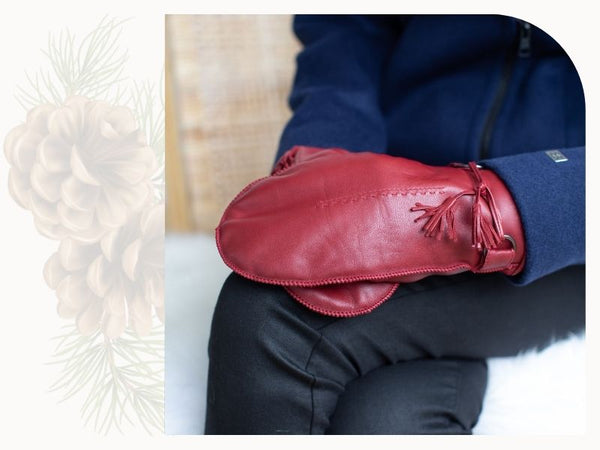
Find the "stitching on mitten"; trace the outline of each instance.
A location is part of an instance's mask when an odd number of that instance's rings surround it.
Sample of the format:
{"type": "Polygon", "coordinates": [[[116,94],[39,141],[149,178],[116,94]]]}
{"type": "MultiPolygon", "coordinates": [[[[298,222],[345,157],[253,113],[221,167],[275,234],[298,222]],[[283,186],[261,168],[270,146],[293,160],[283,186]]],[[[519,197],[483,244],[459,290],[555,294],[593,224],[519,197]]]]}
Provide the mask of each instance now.
{"type": "Polygon", "coordinates": [[[284,287],[287,292],[296,300],[308,308],[314,311],[325,315],[337,317],[353,317],[359,315],[365,314],[370,312],[387,300],[391,297],[398,287],[400,283],[394,283],[387,293],[370,305],[363,308],[351,311],[341,311],[331,310],[312,305],[308,300],[296,293],[291,291],[287,286],[284,287]]]}
{"type": "Polygon", "coordinates": [[[388,189],[368,191],[352,196],[345,196],[326,200],[322,200],[317,203],[317,207],[323,208],[343,204],[353,203],[361,201],[375,199],[385,197],[400,196],[398,195],[405,196],[410,195],[414,196],[419,195],[429,195],[444,194],[445,192],[442,187],[439,187],[434,187],[405,188],[399,189],[388,189]]]}

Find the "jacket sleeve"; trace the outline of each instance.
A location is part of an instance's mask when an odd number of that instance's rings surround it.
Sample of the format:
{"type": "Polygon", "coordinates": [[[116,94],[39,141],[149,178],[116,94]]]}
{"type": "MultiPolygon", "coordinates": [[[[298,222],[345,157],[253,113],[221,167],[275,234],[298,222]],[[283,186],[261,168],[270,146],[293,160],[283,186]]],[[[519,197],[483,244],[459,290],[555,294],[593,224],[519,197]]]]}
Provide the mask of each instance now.
{"type": "Polygon", "coordinates": [[[299,15],[294,18],[294,32],[303,45],[302,51],[298,54],[296,73],[289,101],[293,114],[282,133],[275,161],[286,151],[295,145],[302,145],[318,147],[338,147],[353,151],[384,152],[387,144],[385,126],[379,104],[380,80],[384,63],[393,46],[397,32],[390,17],[345,15],[339,16],[315,16],[299,15]]]}
{"type": "Polygon", "coordinates": [[[558,150],[566,157],[566,161],[556,162],[544,151],[520,154],[481,161],[482,165],[491,169],[502,178],[511,193],[519,211],[525,235],[526,247],[526,262],[523,271],[511,279],[518,285],[523,285],[568,266],[585,263],[585,147],[575,147],[558,150]]]}

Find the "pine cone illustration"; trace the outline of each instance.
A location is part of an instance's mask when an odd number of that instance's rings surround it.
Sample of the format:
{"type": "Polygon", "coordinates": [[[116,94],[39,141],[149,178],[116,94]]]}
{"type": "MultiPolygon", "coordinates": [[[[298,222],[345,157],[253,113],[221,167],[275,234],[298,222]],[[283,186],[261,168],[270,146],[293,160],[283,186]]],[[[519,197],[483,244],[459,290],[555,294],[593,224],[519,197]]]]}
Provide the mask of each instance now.
{"type": "Polygon", "coordinates": [[[66,238],[61,241],[58,249],[47,261],[44,268],[44,277],[48,285],[55,290],[58,298],[57,313],[64,318],[74,318],[79,331],[86,336],[100,328],[107,338],[118,338],[129,324],[141,337],[151,330],[153,310],[164,323],[164,203],[148,206],[138,213],[132,214],[129,220],[121,227],[106,233],[100,241],[90,244],[66,238]]]}
{"type": "Polygon", "coordinates": [[[128,108],[91,100],[77,95],[67,99],[62,106],[42,105],[29,111],[26,122],[12,129],[4,141],[5,156],[11,165],[8,184],[11,195],[21,206],[32,211],[37,229],[44,235],[53,239],[70,239],[85,243],[95,243],[106,233],[123,225],[131,212],[139,210],[149,199],[152,194],[150,180],[156,166],[154,154],[136,123],[134,116],[128,108]]]}

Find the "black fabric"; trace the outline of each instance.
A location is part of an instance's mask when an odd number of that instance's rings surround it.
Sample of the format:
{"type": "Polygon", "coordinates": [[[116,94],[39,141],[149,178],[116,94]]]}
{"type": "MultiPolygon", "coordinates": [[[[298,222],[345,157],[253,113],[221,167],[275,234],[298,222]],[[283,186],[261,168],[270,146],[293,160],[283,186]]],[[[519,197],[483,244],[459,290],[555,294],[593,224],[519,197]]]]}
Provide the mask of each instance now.
{"type": "Polygon", "coordinates": [[[468,434],[476,422],[481,410],[481,403],[487,383],[487,365],[485,360],[443,359],[422,359],[381,367],[349,383],[339,399],[326,434],[468,434]]]}
{"type": "Polygon", "coordinates": [[[532,348],[542,349],[554,341],[583,330],[585,325],[585,266],[573,266],[542,278],[527,286],[514,286],[502,274],[440,276],[401,286],[389,300],[369,314],[353,318],[332,318],[314,313],[295,301],[280,287],[253,282],[232,273],[224,283],[214,314],[209,347],[210,360],[207,399],[206,434],[469,434],[479,415],[487,381],[485,358],[514,355],[532,348]]]}

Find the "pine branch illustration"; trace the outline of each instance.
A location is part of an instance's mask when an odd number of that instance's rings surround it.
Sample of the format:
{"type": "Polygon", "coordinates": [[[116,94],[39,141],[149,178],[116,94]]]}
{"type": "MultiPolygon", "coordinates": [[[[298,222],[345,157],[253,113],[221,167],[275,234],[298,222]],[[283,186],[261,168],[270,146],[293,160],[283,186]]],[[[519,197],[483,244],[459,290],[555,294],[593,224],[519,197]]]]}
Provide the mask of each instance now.
{"type": "Polygon", "coordinates": [[[89,336],[82,336],[74,325],[68,325],[66,332],[56,338],[58,342],[50,364],[63,364],[59,377],[50,387],[50,391],[58,391],[62,393],[62,402],[89,388],[81,409],[82,418],[86,426],[93,425],[93,429],[105,435],[113,429],[123,432],[122,426],[126,423],[133,425],[137,422],[149,433],[162,432],[164,407],[163,402],[164,394],[163,389],[164,337],[162,325],[155,325],[148,336],[141,338],[131,330],[127,330],[122,337],[112,340],[108,339],[99,331],[89,336]]]}
{"type": "Polygon", "coordinates": [[[122,100],[123,92],[120,86],[126,79],[122,74],[129,57],[127,50],[120,49],[119,42],[122,32],[122,26],[128,19],[120,20],[104,17],[95,29],[88,33],[77,45],[77,39],[69,30],[63,30],[57,35],[49,35],[47,48],[41,51],[50,64],[50,71],[40,71],[34,75],[26,74],[27,82],[26,87],[18,87],[16,95],[18,101],[24,109],[28,110],[38,105],[48,103],[59,105],[70,95],[80,95],[99,100],[104,100],[114,104],[122,100]]]}
{"type": "Polygon", "coordinates": [[[153,150],[158,164],[157,171],[152,175],[152,180],[157,198],[160,200],[164,199],[164,163],[165,141],[164,109],[163,78],[162,73],[158,86],[148,81],[140,83],[134,82],[129,101],[132,109],[136,115],[137,122],[141,130],[146,134],[147,141],[153,150]]]}

